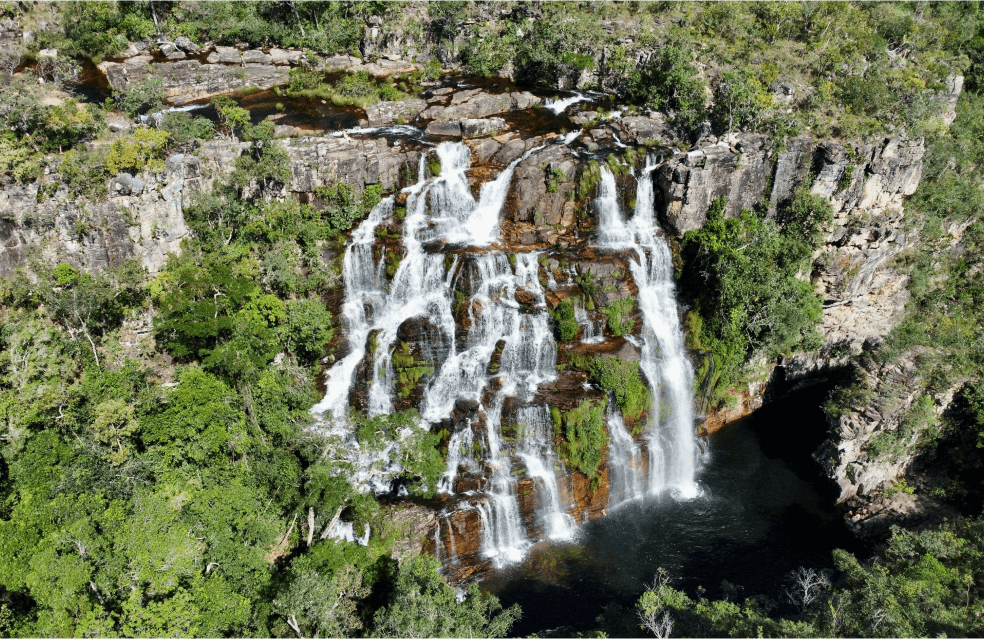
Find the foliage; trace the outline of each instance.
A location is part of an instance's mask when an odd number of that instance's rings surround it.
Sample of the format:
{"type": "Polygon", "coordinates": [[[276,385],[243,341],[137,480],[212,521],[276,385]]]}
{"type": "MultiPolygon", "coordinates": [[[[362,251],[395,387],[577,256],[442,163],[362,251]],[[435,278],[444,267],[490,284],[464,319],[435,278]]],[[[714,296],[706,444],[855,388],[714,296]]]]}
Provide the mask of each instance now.
{"type": "Polygon", "coordinates": [[[683,126],[692,128],[704,119],[706,108],[705,85],[693,65],[691,54],[681,47],[671,45],[657,50],[650,59],[646,66],[631,73],[629,79],[629,97],[635,103],[650,109],[671,111],[683,126]]]}
{"type": "Polygon", "coordinates": [[[695,307],[701,322],[691,322],[690,327],[700,332],[689,337],[693,346],[713,353],[719,393],[738,380],[745,361],[752,352],[779,353],[795,348],[812,349],[819,345],[816,330],[822,313],[821,303],[811,284],[798,276],[804,271],[809,272],[809,261],[832,217],[829,202],[809,194],[805,186],[797,189],[792,200],[773,221],[746,210],[737,218],[724,219],[725,202],[719,199],[708,212],[705,227],[685,234],[682,247],[683,281],[690,290],[696,291],[695,307]]]}
{"type": "Polygon", "coordinates": [[[395,101],[403,99],[408,96],[386,82],[377,80],[364,71],[343,74],[336,82],[326,83],[324,75],[304,69],[291,69],[288,84],[282,90],[285,96],[297,98],[313,98],[330,101],[337,106],[354,106],[365,108],[382,100],[395,101]]]}
{"type": "Polygon", "coordinates": [[[604,405],[596,401],[582,400],[581,404],[564,413],[555,407],[551,407],[554,437],[562,442],[557,449],[558,455],[571,469],[576,470],[590,479],[595,477],[599,470],[604,450],[608,444],[608,435],[605,428],[604,405]]]}
{"type": "Polygon", "coordinates": [[[590,364],[591,377],[608,393],[614,396],[616,403],[621,410],[625,419],[630,422],[640,419],[644,412],[650,408],[652,401],[651,394],[642,379],[639,362],[626,361],[611,357],[595,357],[590,364]]]}
{"type": "Polygon", "coordinates": [[[575,317],[575,310],[573,305],[569,299],[563,300],[554,313],[554,318],[557,322],[560,337],[561,341],[567,342],[575,338],[580,330],[580,327],[575,317]]]}
{"type": "Polygon", "coordinates": [[[44,167],[44,157],[29,145],[10,138],[0,137],[0,175],[8,175],[17,182],[23,184],[32,182],[42,175],[44,167]]]}
{"type": "Polygon", "coordinates": [[[164,98],[163,83],[162,79],[158,77],[149,77],[145,79],[127,84],[124,90],[114,93],[113,104],[125,112],[128,116],[133,117],[162,107],[164,98]]]}
{"type": "Polygon", "coordinates": [[[107,171],[112,175],[125,171],[135,174],[145,169],[158,170],[163,170],[163,162],[159,156],[168,143],[169,135],[168,131],[148,128],[140,128],[135,131],[131,139],[121,139],[114,141],[105,159],[107,171]]]}
{"type": "Polygon", "coordinates": [[[749,71],[742,69],[722,73],[715,80],[713,90],[713,106],[711,110],[711,117],[720,130],[729,131],[739,129],[755,129],[768,109],[774,105],[772,96],[757,78],[749,71]]]}
{"type": "Polygon", "coordinates": [[[634,296],[627,297],[629,298],[614,301],[606,307],[600,309],[602,313],[606,314],[608,318],[607,322],[608,328],[612,335],[617,336],[623,336],[632,333],[635,325],[635,320],[628,316],[635,311],[636,301],[634,296]]]}
{"type": "Polygon", "coordinates": [[[521,616],[518,606],[503,610],[496,597],[482,593],[475,581],[469,586],[463,601],[458,601],[456,592],[438,575],[438,563],[434,559],[417,557],[402,563],[390,578],[392,585],[385,605],[375,613],[371,635],[375,636],[484,637],[505,636],[511,626],[521,616]]]}
{"type": "Polygon", "coordinates": [[[199,140],[205,141],[214,138],[216,133],[215,126],[211,121],[206,118],[194,116],[187,112],[180,111],[165,113],[162,129],[169,134],[169,141],[176,145],[184,145],[199,140]]]}
{"type": "Polygon", "coordinates": [[[422,377],[434,374],[433,361],[419,360],[414,357],[407,342],[401,342],[399,347],[393,349],[391,356],[391,363],[397,375],[397,380],[399,384],[399,397],[408,398],[418,386],[422,377]]]}

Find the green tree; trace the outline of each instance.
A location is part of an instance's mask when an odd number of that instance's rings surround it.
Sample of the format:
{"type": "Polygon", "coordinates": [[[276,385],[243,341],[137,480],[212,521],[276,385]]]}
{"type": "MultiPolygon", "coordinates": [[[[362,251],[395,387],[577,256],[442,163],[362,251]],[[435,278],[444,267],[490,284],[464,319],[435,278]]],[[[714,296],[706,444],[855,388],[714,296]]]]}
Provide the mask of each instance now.
{"type": "Polygon", "coordinates": [[[347,565],[327,577],[312,570],[302,572],[296,575],[273,603],[276,611],[299,637],[333,637],[350,636],[363,627],[357,608],[360,600],[370,593],[370,589],[363,585],[363,574],[351,565],[347,565]]]}
{"type": "Polygon", "coordinates": [[[753,74],[744,69],[724,71],[715,79],[713,91],[713,104],[710,115],[720,130],[727,131],[746,129],[755,129],[773,103],[772,96],[753,74]]]}
{"type": "Polygon", "coordinates": [[[385,605],[375,613],[372,630],[373,636],[394,637],[455,637],[460,636],[483,637],[503,637],[521,614],[518,606],[503,610],[496,597],[483,594],[476,583],[471,584],[463,601],[457,601],[456,593],[438,573],[439,564],[434,559],[418,557],[402,563],[392,578],[392,586],[385,605]]]}
{"type": "Polygon", "coordinates": [[[705,85],[692,63],[692,56],[687,50],[679,46],[671,45],[657,50],[643,67],[632,72],[629,78],[629,98],[635,103],[654,110],[668,110],[674,113],[678,121],[685,127],[692,128],[704,119],[706,111],[705,85]]]}

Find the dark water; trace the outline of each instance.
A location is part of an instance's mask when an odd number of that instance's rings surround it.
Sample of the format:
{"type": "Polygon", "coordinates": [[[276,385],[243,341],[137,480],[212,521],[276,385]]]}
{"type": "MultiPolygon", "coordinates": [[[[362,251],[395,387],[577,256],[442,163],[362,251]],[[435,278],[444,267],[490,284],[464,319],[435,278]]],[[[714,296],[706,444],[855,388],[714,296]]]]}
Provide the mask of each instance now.
{"type": "Polygon", "coordinates": [[[673,585],[693,595],[701,585],[709,597],[722,597],[722,579],[742,588],[738,599],[762,594],[779,600],[783,577],[797,566],[831,567],[831,550],[840,546],[859,553],[864,550],[843,525],[808,454],[822,434],[822,417],[818,408],[821,389],[799,393],[711,436],[699,480],[704,495],[691,501],[679,502],[667,496],[625,506],[583,527],[578,544],[536,548],[522,565],[496,574],[483,585],[497,594],[505,605],[519,603],[525,614],[512,630],[517,637],[560,626],[584,631],[599,625],[594,621],[605,605],[614,602],[630,608],[661,566],[670,573],[673,585]]]}

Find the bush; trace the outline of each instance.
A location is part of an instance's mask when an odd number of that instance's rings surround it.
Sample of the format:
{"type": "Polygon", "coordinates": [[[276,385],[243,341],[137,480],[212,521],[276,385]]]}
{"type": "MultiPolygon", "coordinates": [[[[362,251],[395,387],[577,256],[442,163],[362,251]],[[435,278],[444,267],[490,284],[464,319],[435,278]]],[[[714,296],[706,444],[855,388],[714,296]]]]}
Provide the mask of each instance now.
{"type": "Polygon", "coordinates": [[[561,341],[567,342],[575,338],[580,330],[580,326],[575,318],[575,310],[573,305],[569,299],[565,299],[560,304],[554,314],[554,318],[557,322],[559,332],[561,341]]]}
{"type": "Polygon", "coordinates": [[[168,132],[171,144],[180,145],[188,144],[198,140],[209,140],[214,138],[216,133],[215,125],[208,118],[194,116],[190,113],[181,111],[165,113],[163,129],[168,132]]]}
{"type": "Polygon", "coordinates": [[[604,450],[608,444],[608,436],[605,429],[604,414],[605,407],[602,403],[590,400],[584,400],[576,407],[564,413],[555,407],[551,409],[555,437],[563,440],[557,450],[560,457],[571,469],[576,470],[590,479],[595,477],[600,467],[604,450]]]}
{"type": "Polygon", "coordinates": [[[122,139],[114,141],[105,160],[106,169],[111,176],[124,171],[134,174],[146,168],[152,170],[162,170],[164,165],[159,156],[166,146],[169,139],[168,131],[146,128],[138,128],[131,139],[122,139]]]}
{"type": "Polygon", "coordinates": [[[123,91],[114,93],[113,103],[121,109],[131,117],[159,108],[163,105],[164,96],[162,79],[158,77],[149,77],[138,82],[128,83],[123,91]]]}
{"type": "Polygon", "coordinates": [[[715,80],[713,91],[713,105],[710,116],[721,131],[730,131],[738,129],[754,129],[763,118],[767,110],[773,106],[773,99],[771,94],[753,74],[745,69],[722,72],[715,80]]]}
{"type": "Polygon", "coordinates": [[[595,357],[590,364],[591,376],[605,391],[614,396],[616,403],[621,410],[626,421],[631,422],[639,420],[652,403],[652,397],[641,376],[639,362],[625,361],[610,357],[595,357]]]}
{"type": "Polygon", "coordinates": [[[601,310],[608,318],[607,323],[609,331],[615,336],[623,336],[629,334],[633,331],[635,325],[635,321],[627,316],[634,312],[636,301],[635,297],[631,296],[625,299],[613,302],[601,310]]]}
{"type": "Polygon", "coordinates": [[[383,100],[397,101],[407,97],[407,94],[391,86],[388,81],[375,79],[366,71],[345,74],[335,82],[330,84],[325,82],[325,77],[320,73],[303,69],[291,69],[287,86],[282,90],[286,96],[328,100],[337,106],[354,106],[365,108],[383,100]]]}
{"type": "Polygon", "coordinates": [[[705,118],[706,110],[705,86],[692,63],[692,55],[681,47],[672,45],[660,49],[655,52],[646,66],[631,73],[629,79],[629,98],[635,104],[651,109],[672,111],[683,126],[691,128],[697,125],[705,118]]]}

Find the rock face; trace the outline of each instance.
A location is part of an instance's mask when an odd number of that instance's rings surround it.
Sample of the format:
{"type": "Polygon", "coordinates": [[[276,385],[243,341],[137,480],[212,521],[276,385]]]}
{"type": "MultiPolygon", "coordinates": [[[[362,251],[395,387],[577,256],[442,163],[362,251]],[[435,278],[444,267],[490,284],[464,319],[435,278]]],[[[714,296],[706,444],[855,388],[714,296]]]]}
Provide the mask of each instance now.
{"type": "MultiPolygon", "coordinates": [[[[911,239],[905,230],[903,202],[918,186],[922,173],[923,141],[890,138],[876,144],[843,145],[833,142],[818,143],[809,137],[792,139],[785,150],[776,150],[764,135],[739,135],[715,145],[676,155],[657,169],[659,212],[668,227],[678,234],[701,227],[710,204],[719,196],[727,199],[726,217],[732,217],[764,200],[769,203],[770,215],[791,199],[794,189],[813,174],[810,191],[831,200],[835,216],[833,228],[816,259],[827,266],[818,272],[815,282],[825,301],[821,331],[828,347],[838,345],[857,351],[865,339],[886,334],[900,320],[907,296],[905,285],[907,277],[891,268],[890,261],[908,246],[911,239]]],[[[789,373],[805,374],[826,363],[801,357],[788,364],[789,373]]]]}
{"type": "Polygon", "coordinates": [[[894,363],[879,366],[871,357],[862,357],[855,368],[868,392],[859,404],[836,417],[828,418],[831,436],[814,455],[840,489],[836,502],[840,503],[856,496],[876,498],[902,476],[913,459],[912,451],[921,435],[951,402],[954,394],[963,382],[935,392],[928,389],[918,361],[923,349],[916,348],[907,353],[894,363]]]}
{"type": "MultiPolygon", "coordinates": [[[[91,203],[75,201],[63,188],[39,203],[39,182],[26,186],[13,185],[0,189],[0,270],[0,276],[8,277],[18,268],[27,266],[30,255],[37,252],[50,265],[63,261],[88,271],[117,266],[128,258],[138,259],[152,274],[162,269],[168,254],[179,252],[181,241],[189,232],[184,219],[184,209],[198,191],[210,189],[214,178],[227,172],[248,143],[228,141],[212,141],[204,144],[196,156],[179,154],[167,159],[163,173],[144,173],[135,177],[123,173],[109,180],[109,198],[103,202],[91,203]]],[[[282,197],[312,198],[316,189],[338,180],[360,191],[367,184],[379,184],[387,191],[404,186],[405,169],[415,176],[420,153],[390,146],[385,139],[368,140],[328,137],[281,141],[290,158],[291,180],[276,194],[282,197]]]]}

